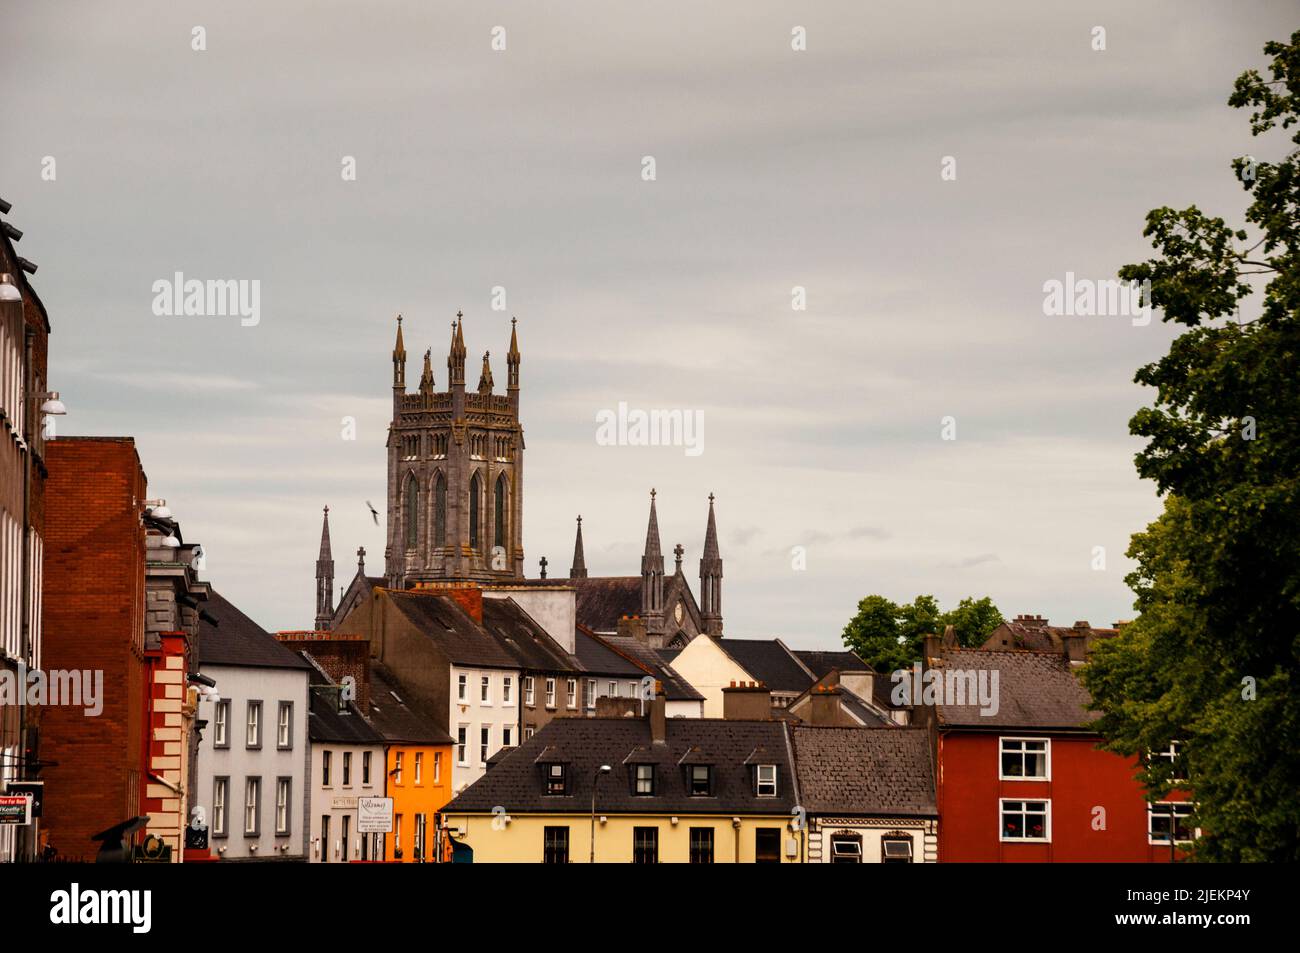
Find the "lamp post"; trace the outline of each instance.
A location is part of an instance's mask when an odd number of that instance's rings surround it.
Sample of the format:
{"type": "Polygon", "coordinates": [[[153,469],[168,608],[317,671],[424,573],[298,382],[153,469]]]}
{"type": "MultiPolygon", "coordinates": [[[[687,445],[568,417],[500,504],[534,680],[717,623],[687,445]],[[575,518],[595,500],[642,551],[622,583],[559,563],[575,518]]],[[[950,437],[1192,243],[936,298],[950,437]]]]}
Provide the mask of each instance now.
{"type": "Polygon", "coordinates": [[[591,810],[590,863],[595,864],[595,845],[596,799],[599,780],[602,776],[611,772],[612,768],[607,764],[602,764],[595,773],[593,779],[591,810]]]}

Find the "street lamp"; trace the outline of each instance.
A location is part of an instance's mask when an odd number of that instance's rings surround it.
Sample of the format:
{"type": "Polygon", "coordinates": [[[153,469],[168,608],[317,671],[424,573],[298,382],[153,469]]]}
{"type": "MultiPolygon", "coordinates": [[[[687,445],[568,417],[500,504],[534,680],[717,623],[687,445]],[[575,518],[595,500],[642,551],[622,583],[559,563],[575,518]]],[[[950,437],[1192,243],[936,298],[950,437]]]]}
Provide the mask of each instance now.
{"type": "Polygon", "coordinates": [[[612,768],[607,764],[602,764],[594,774],[591,809],[590,863],[594,864],[595,852],[595,834],[596,802],[597,790],[599,781],[602,776],[611,772],[612,768]]]}

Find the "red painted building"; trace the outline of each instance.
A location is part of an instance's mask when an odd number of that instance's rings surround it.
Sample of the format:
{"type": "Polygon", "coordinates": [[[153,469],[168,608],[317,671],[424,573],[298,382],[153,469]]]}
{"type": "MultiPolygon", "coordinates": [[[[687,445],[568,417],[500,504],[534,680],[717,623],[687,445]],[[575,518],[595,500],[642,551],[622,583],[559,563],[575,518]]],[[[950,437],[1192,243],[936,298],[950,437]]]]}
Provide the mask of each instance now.
{"type": "MultiPolygon", "coordinates": [[[[1179,806],[1151,811],[1136,777],[1138,762],[1098,748],[1100,737],[1082,726],[1095,717],[1089,710],[1090,701],[1067,654],[1026,651],[965,650],[939,646],[931,639],[927,645],[926,680],[937,688],[937,703],[917,706],[918,719],[930,723],[935,750],[940,862],[1161,862],[1170,860],[1167,811],[1186,811],[1186,797],[1176,792],[1167,799],[1179,806]]],[[[1180,821],[1179,841],[1187,836],[1180,821]]]]}

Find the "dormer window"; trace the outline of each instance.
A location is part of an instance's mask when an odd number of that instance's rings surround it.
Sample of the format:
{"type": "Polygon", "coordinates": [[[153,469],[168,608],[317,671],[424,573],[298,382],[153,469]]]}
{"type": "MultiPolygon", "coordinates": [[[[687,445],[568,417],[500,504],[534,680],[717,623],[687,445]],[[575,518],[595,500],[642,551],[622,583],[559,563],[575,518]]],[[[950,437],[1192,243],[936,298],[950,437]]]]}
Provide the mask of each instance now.
{"type": "Polygon", "coordinates": [[[697,797],[710,796],[712,792],[712,769],[710,765],[695,764],[690,766],[688,770],[689,795],[697,797]]]}
{"type": "Polygon", "coordinates": [[[545,781],[545,790],[547,795],[560,796],[567,794],[567,774],[566,765],[559,763],[550,763],[543,766],[545,781]]]}
{"type": "Polygon", "coordinates": [[[760,797],[775,797],[777,793],[777,766],[773,764],[758,764],[755,770],[755,796],[760,797]]]}
{"type": "Polygon", "coordinates": [[[653,796],[655,792],[655,779],[654,766],[650,764],[634,764],[633,769],[633,794],[640,796],[653,796]]]}

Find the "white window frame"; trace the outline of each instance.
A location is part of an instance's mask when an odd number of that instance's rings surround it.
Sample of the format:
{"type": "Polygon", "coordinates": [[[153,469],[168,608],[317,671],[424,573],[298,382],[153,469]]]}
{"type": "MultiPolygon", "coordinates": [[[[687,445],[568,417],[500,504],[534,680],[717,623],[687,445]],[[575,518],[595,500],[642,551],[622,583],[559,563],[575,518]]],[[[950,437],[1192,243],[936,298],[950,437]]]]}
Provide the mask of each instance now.
{"type": "Polygon", "coordinates": [[[214,715],[214,747],[223,749],[229,747],[229,723],[231,708],[231,701],[227,698],[217,703],[214,715]]]}
{"type": "Polygon", "coordinates": [[[524,679],[524,699],[525,705],[531,707],[535,706],[535,680],[534,676],[526,676],[524,679]]]}
{"type": "Polygon", "coordinates": [[[229,794],[229,777],[221,777],[216,779],[214,785],[212,833],[214,837],[222,837],[226,836],[228,826],[227,821],[229,794]]]}
{"type": "Polygon", "coordinates": [[[568,710],[577,710],[577,678],[567,678],[566,683],[566,706],[568,710]]]}
{"type": "MultiPolygon", "coordinates": [[[[1172,768],[1178,764],[1178,760],[1181,753],[1182,741],[1172,740],[1166,749],[1148,751],[1148,761],[1167,760],[1172,768]]],[[[1188,779],[1181,772],[1174,775],[1171,780],[1177,783],[1185,783],[1188,779]]],[[[1160,803],[1175,803],[1173,802],[1156,802],[1160,803]]]]}
{"type": "Polygon", "coordinates": [[[249,836],[257,836],[260,832],[261,777],[247,777],[245,788],[244,823],[244,835],[249,836]]]}
{"type": "Polygon", "coordinates": [[[485,706],[492,706],[491,691],[491,678],[490,674],[484,674],[480,676],[480,705],[485,706]]]}
{"type": "Polygon", "coordinates": [[[607,697],[613,698],[618,697],[618,683],[615,679],[608,682],[608,693],[607,697]]]}
{"type": "Polygon", "coordinates": [[[290,832],[290,818],[289,807],[291,800],[291,778],[278,778],[276,785],[276,816],[275,833],[280,836],[287,836],[290,832]]]}
{"type": "Polygon", "coordinates": [[[414,753],[414,779],[413,783],[416,785],[422,785],[423,752],[418,751],[414,753]]]}
{"type": "Polygon", "coordinates": [[[545,707],[553,710],[556,706],[557,682],[556,678],[548,676],[545,680],[545,707]]]}
{"type": "Polygon", "coordinates": [[[278,707],[277,730],[277,748],[283,750],[292,748],[292,702],[286,701],[280,701],[278,707]]]}
{"type": "MultiPolygon", "coordinates": [[[[999,798],[997,819],[999,838],[1000,842],[1020,844],[1022,843],[1035,844],[1052,843],[1052,800],[1048,798],[1026,797],[999,798]],[[1018,803],[1024,805],[1032,803],[1044,803],[1045,827],[1045,833],[1043,837],[1010,837],[1005,834],[1003,819],[1008,803],[1018,803]]],[[[1028,813],[1027,809],[1022,808],[1020,813],[1022,818],[1028,813]]]]}
{"type": "Polygon", "coordinates": [[[457,698],[458,702],[463,704],[467,703],[468,677],[465,673],[458,674],[457,691],[457,698]]]}
{"type": "Polygon", "coordinates": [[[588,678],[590,679],[584,679],[583,703],[585,710],[593,710],[596,706],[597,680],[588,678]]]}
{"type": "Polygon", "coordinates": [[[863,840],[860,834],[856,838],[838,834],[831,834],[829,838],[829,854],[831,862],[835,862],[840,857],[852,858],[850,862],[860,864],[864,862],[863,840]],[[853,848],[850,850],[838,850],[839,847],[853,848]]]}
{"type": "Polygon", "coordinates": [[[906,862],[911,863],[915,861],[913,837],[896,834],[886,834],[881,837],[881,864],[894,860],[900,860],[902,857],[890,857],[887,845],[894,843],[905,845],[906,849],[906,862]]]}
{"type": "Polygon", "coordinates": [[[467,749],[468,725],[462,724],[457,727],[457,764],[461,766],[468,766],[467,749]]]}
{"type": "Polygon", "coordinates": [[[1169,847],[1170,840],[1156,839],[1153,829],[1153,821],[1155,816],[1154,807],[1166,807],[1171,808],[1171,834],[1175,848],[1179,845],[1189,845],[1201,836],[1201,831],[1198,827],[1192,830],[1192,838],[1187,840],[1177,839],[1177,826],[1176,821],[1179,813],[1189,817],[1194,811],[1194,804],[1190,801],[1159,801],[1147,804],[1148,836],[1148,842],[1149,846],[1169,847]]]}
{"type": "Polygon", "coordinates": [[[401,785],[404,763],[404,754],[401,750],[394,753],[394,767],[393,776],[395,785],[401,785]]]}
{"type": "Polygon", "coordinates": [[[513,725],[503,725],[502,729],[503,747],[513,747],[513,739],[512,735],[513,725]]]}
{"type": "Polygon", "coordinates": [[[491,754],[491,724],[482,724],[480,727],[480,737],[479,741],[480,753],[480,760],[485,766],[491,754]]]}
{"type": "Polygon", "coordinates": [[[755,796],[763,798],[775,798],[777,794],[777,782],[778,774],[776,764],[757,764],[755,778],[755,796]],[[765,771],[770,771],[770,779],[765,780],[763,776],[765,771]],[[770,793],[764,793],[764,786],[770,786],[770,793]]]}
{"type": "Polygon", "coordinates": [[[1004,736],[999,738],[998,753],[998,769],[999,781],[1051,782],[1051,764],[1052,746],[1050,738],[1026,736],[1004,736]],[[1020,754],[1023,768],[1026,751],[1023,746],[1026,742],[1040,743],[1044,744],[1044,768],[1045,774],[1041,776],[1023,776],[1007,775],[1003,773],[1003,754],[1020,754]],[[1018,751],[1007,751],[1006,745],[1009,741],[1021,746],[1018,751]]]}
{"type": "Polygon", "coordinates": [[[503,677],[503,685],[502,700],[504,705],[510,705],[512,702],[513,678],[509,674],[503,677]]]}
{"type": "Polygon", "coordinates": [[[245,726],[246,730],[245,749],[256,749],[261,747],[262,733],[261,716],[263,708],[261,700],[252,700],[246,703],[246,719],[245,726]]]}
{"type": "Polygon", "coordinates": [[[442,766],[441,757],[441,752],[434,752],[434,770],[433,783],[436,785],[440,783],[441,779],[441,770],[442,766]]]}
{"type": "Polygon", "coordinates": [[[341,786],[345,788],[352,786],[352,753],[348,751],[341,752],[341,786]]]}

